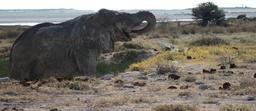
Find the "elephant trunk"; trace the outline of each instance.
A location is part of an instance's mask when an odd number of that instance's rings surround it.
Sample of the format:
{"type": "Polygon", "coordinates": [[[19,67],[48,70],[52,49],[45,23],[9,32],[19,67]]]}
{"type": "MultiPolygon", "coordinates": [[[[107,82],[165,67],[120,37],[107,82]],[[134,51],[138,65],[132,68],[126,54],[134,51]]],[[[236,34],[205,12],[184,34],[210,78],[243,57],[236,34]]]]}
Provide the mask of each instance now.
{"type": "Polygon", "coordinates": [[[141,22],[141,24],[140,25],[133,28],[132,32],[135,33],[143,33],[147,32],[151,30],[155,27],[156,23],[156,19],[154,15],[150,12],[146,11],[141,11],[135,14],[135,15],[141,22]]]}

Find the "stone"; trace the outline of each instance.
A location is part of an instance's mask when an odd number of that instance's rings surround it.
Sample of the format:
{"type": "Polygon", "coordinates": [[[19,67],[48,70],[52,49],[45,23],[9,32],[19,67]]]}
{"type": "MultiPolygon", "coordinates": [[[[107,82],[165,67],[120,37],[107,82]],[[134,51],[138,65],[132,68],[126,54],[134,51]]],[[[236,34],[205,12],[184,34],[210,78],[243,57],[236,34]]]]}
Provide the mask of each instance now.
{"type": "Polygon", "coordinates": [[[147,84],[145,82],[141,81],[137,81],[132,84],[135,86],[145,86],[147,84]]]}
{"type": "Polygon", "coordinates": [[[138,74],[137,79],[144,80],[148,80],[148,77],[146,75],[142,74],[140,75],[139,76],[138,74]]]}
{"type": "Polygon", "coordinates": [[[196,85],[200,85],[204,84],[204,83],[200,81],[196,81],[195,83],[196,85]]]}
{"type": "Polygon", "coordinates": [[[116,79],[118,80],[114,80],[114,86],[118,87],[122,87],[124,85],[124,81],[120,79],[116,79]]]}
{"type": "Polygon", "coordinates": [[[203,69],[203,73],[210,73],[210,70],[206,69],[203,69]]]}
{"type": "Polygon", "coordinates": [[[252,96],[248,96],[250,97],[247,97],[247,101],[255,101],[256,99],[256,97],[252,96]]]}
{"type": "Polygon", "coordinates": [[[188,89],[190,87],[187,85],[183,85],[185,86],[180,86],[180,89],[188,89]]]}
{"type": "Polygon", "coordinates": [[[0,82],[6,82],[10,80],[10,78],[8,77],[2,77],[4,78],[0,78],[0,82]]]}
{"type": "Polygon", "coordinates": [[[79,77],[74,77],[74,80],[77,81],[86,81],[90,80],[90,77],[86,76],[77,76],[79,77]]]}
{"type": "Polygon", "coordinates": [[[175,86],[169,86],[168,89],[177,89],[177,87],[175,86]]]}
{"type": "Polygon", "coordinates": [[[184,69],[187,69],[188,74],[202,74],[203,67],[198,65],[191,65],[193,66],[189,66],[184,69]]]}
{"type": "Polygon", "coordinates": [[[100,78],[103,80],[110,80],[115,76],[112,74],[107,74],[103,76],[100,78]]]}
{"type": "Polygon", "coordinates": [[[180,79],[180,76],[179,76],[175,74],[169,74],[168,76],[168,80],[173,79],[173,80],[177,80],[180,79]]]}
{"type": "Polygon", "coordinates": [[[127,88],[134,88],[134,85],[132,84],[126,84],[122,87],[127,88]]]}
{"type": "Polygon", "coordinates": [[[54,108],[49,110],[50,111],[62,111],[56,108],[54,108]]]}
{"type": "Polygon", "coordinates": [[[209,86],[205,84],[201,84],[200,86],[199,84],[199,89],[204,90],[205,90],[209,88],[209,86]]]}
{"type": "Polygon", "coordinates": [[[131,82],[135,80],[133,79],[137,79],[143,76],[144,76],[146,75],[142,73],[144,72],[136,71],[130,71],[132,72],[127,72],[121,73],[119,74],[120,78],[123,78],[121,79],[127,82],[131,82]]]}

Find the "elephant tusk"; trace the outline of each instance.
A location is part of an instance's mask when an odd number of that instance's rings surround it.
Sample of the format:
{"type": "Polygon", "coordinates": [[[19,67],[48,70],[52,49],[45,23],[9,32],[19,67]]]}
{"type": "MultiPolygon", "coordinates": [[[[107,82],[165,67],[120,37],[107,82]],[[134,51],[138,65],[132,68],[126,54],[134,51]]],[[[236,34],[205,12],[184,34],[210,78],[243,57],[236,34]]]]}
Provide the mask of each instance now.
{"type": "Polygon", "coordinates": [[[139,31],[144,29],[149,25],[147,21],[142,21],[141,24],[132,28],[132,31],[139,31]]]}

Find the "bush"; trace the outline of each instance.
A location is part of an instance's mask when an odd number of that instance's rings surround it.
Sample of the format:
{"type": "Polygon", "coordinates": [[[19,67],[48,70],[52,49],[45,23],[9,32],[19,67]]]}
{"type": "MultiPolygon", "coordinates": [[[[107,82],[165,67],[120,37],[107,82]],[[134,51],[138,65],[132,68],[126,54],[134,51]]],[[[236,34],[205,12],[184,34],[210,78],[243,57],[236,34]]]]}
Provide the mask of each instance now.
{"type": "Polygon", "coordinates": [[[8,59],[2,58],[0,58],[0,77],[3,77],[8,76],[9,70],[8,65],[9,67],[9,64],[8,59]]]}
{"type": "Polygon", "coordinates": [[[166,64],[163,63],[162,64],[158,64],[156,69],[156,73],[161,75],[164,74],[168,73],[175,74],[179,73],[179,67],[177,67],[172,64],[168,64],[164,63],[166,64]]]}
{"type": "Polygon", "coordinates": [[[224,11],[218,8],[218,6],[211,2],[205,2],[207,3],[202,3],[197,7],[192,9],[192,14],[195,18],[199,24],[199,25],[206,26],[209,24],[222,25],[225,19],[225,15],[224,11]]]}
{"type": "Polygon", "coordinates": [[[200,46],[210,46],[223,45],[227,45],[230,43],[225,40],[218,37],[212,36],[214,37],[206,36],[206,37],[202,37],[190,43],[191,45],[200,46]]]}

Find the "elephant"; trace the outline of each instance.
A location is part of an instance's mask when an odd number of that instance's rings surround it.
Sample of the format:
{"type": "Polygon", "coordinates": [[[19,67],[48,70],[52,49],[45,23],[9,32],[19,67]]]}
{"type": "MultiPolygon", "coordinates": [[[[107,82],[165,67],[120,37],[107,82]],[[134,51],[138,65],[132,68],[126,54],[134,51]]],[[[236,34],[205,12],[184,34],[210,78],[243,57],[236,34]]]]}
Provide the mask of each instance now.
{"type": "Polygon", "coordinates": [[[105,9],[100,9],[98,12],[79,16],[73,19],[58,23],[42,23],[31,27],[23,32],[15,41],[11,48],[10,57],[10,78],[18,80],[36,80],[45,79],[51,77],[63,77],[86,76],[90,76],[96,73],[97,58],[101,52],[110,52],[114,50],[114,43],[117,41],[128,41],[140,34],[142,34],[150,31],[156,26],[156,18],[150,11],[140,11],[136,13],[128,13],[105,9]]]}

